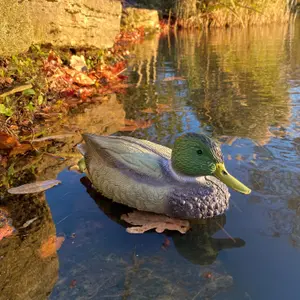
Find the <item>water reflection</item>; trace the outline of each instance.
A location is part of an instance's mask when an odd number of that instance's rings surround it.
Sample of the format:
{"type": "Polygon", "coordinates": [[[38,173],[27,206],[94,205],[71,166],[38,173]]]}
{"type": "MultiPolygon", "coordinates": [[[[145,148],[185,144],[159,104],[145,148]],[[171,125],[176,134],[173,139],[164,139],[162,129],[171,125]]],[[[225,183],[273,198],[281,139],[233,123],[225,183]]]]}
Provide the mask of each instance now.
{"type": "Polygon", "coordinates": [[[175,234],[171,234],[173,240],[176,248],[179,253],[184,257],[194,264],[205,265],[211,265],[217,258],[219,252],[226,249],[230,249],[244,247],[246,243],[243,239],[234,237],[234,238],[229,237],[227,238],[214,238],[213,235],[226,225],[226,216],[224,215],[212,219],[204,220],[196,222],[191,224],[191,230],[184,235],[175,234]]]}
{"type": "MultiPolygon", "coordinates": [[[[212,236],[223,228],[226,223],[226,216],[224,215],[212,219],[193,221],[191,223],[191,228],[187,233],[183,235],[179,233],[169,232],[167,234],[173,241],[178,253],[194,264],[207,265],[213,264],[221,250],[225,249],[245,247],[245,241],[239,238],[234,238],[230,237],[226,238],[213,238],[212,236]]],[[[111,201],[95,191],[92,187],[87,177],[82,177],[81,181],[85,186],[89,194],[94,200],[102,212],[112,220],[125,228],[132,226],[121,220],[121,215],[132,211],[132,209],[128,207],[111,201]]],[[[148,234],[152,231],[144,233],[148,234]]]]}
{"type": "Polygon", "coordinates": [[[56,235],[56,231],[48,205],[43,194],[32,196],[15,196],[6,196],[5,200],[1,200],[1,206],[5,207],[12,219],[13,224],[18,233],[1,241],[0,254],[0,299],[39,299],[44,300],[51,292],[58,278],[58,270],[59,266],[57,253],[54,248],[46,253],[42,252],[42,248],[48,240],[56,235]],[[31,224],[29,220],[34,220],[31,224]]]}

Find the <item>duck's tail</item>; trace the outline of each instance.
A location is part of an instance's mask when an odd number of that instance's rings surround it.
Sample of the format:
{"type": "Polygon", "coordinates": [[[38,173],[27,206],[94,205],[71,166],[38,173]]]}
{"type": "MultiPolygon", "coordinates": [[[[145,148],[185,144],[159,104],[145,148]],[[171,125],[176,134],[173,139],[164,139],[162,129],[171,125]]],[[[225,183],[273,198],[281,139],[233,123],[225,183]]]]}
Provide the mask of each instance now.
{"type": "Polygon", "coordinates": [[[78,144],[76,147],[79,152],[84,156],[86,153],[86,145],[84,144],[78,144]]]}

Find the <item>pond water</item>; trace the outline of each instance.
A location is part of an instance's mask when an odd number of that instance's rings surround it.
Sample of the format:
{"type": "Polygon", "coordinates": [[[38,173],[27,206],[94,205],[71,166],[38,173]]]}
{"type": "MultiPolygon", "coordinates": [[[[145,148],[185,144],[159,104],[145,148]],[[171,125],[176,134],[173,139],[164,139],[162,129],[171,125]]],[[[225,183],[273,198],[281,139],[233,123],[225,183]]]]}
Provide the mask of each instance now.
{"type": "Polygon", "coordinates": [[[161,234],[150,232],[140,235],[128,234],[119,216],[129,209],[112,203],[92,190],[84,175],[75,173],[65,169],[56,176],[63,182],[43,195],[24,197],[16,202],[11,216],[13,224],[18,231],[16,237],[0,241],[0,282],[0,299],[63,299],[228,299],[232,300],[249,299],[299,299],[300,288],[300,103],[300,19],[293,25],[280,25],[248,29],[216,30],[206,33],[181,32],[152,37],[132,48],[133,57],[126,72],[132,84],[124,95],[117,96],[128,119],[140,120],[140,127],[133,131],[119,132],[114,134],[143,138],[171,147],[175,138],[183,132],[203,132],[221,142],[227,170],[252,189],[250,196],[231,191],[231,206],[226,214],[216,219],[194,222],[191,231],[184,235],[172,232],[161,234]],[[57,254],[42,259],[40,244],[52,234],[66,238],[57,254]],[[28,219],[33,219],[32,224],[25,224],[28,219]]]}

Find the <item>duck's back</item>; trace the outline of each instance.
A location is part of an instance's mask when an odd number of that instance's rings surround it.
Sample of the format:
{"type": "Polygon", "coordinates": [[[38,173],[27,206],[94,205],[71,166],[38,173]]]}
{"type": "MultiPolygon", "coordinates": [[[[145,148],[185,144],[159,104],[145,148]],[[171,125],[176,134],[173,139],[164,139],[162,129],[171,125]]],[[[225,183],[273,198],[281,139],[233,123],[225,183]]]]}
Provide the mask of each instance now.
{"type": "Polygon", "coordinates": [[[171,157],[171,149],[145,140],[141,140],[129,137],[99,136],[88,134],[83,135],[86,145],[85,159],[88,172],[92,182],[96,189],[100,191],[103,195],[117,202],[122,203],[140,210],[150,211],[158,213],[165,213],[165,199],[171,187],[168,182],[169,178],[165,174],[165,167],[171,157]]]}

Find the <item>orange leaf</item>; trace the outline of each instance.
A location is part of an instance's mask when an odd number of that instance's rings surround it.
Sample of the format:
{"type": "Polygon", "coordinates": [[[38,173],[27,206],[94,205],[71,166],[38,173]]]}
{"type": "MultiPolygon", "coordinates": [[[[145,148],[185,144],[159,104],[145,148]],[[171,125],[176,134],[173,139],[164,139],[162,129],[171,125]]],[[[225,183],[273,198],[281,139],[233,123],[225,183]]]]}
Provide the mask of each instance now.
{"type": "Polygon", "coordinates": [[[14,227],[10,226],[12,225],[6,224],[4,226],[0,227],[0,242],[3,238],[11,236],[12,235],[14,231],[14,227]]]}
{"type": "Polygon", "coordinates": [[[16,146],[21,145],[15,137],[8,134],[0,131],[0,150],[4,150],[14,148],[16,146]]]}
{"type": "Polygon", "coordinates": [[[10,151],[9,156],[14,156],[19,154],[23,154],[28,151],[33,150],[33,147],[29,144],[23,143],[25,144],[20,144],[20,145],[15,147],[10,151]]]}

